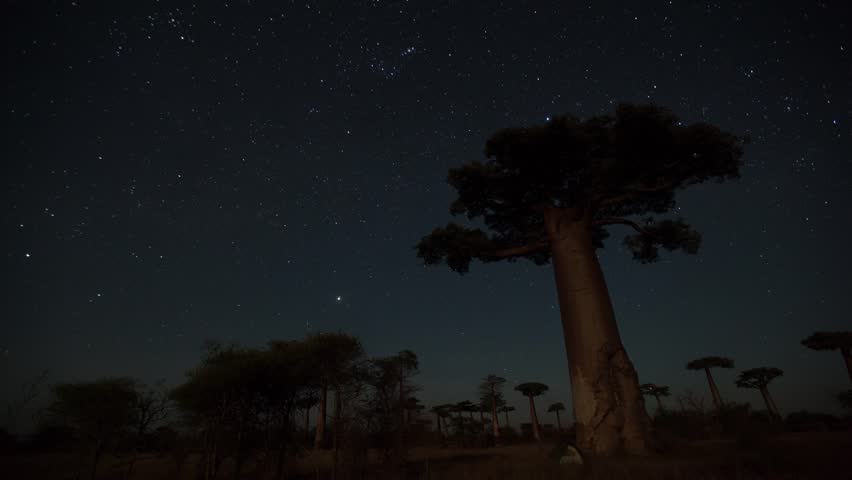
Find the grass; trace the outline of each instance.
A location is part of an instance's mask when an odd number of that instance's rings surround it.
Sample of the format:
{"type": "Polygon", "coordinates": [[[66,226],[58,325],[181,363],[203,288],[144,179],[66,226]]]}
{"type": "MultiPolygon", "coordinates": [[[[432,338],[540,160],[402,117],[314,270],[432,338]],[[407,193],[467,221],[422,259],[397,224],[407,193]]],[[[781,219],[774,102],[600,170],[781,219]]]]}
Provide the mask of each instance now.
{"type": "MultiPolygon", "coordinates": [[[[345,452],[341,452],[344,464],[336,477],[341,480],[352,478],[453,480],[576,479],[600,480],[615,479],[661,480],[712,479],[807,479],[852,478],[852,432],[810,432],[781,434],[754,445],[742,446],[735,441],[705,441],[679,445],[669,454],[646,457],[590,458],[584,466],[560,465],[550,456],[551,444],[522,444],[483,449],[466,449],[427,447],[414,448],[410,451],[404,470],[381,464],[379,452],[370,452],[369,466],[364,469],[352,468],[345,460],[345,452]]],[[[6,479],[74,479],[78,470],[79,457],[67,454],[0,456],[0,467],[6,479]]],[[[197,456],[188,458],[180,476],[176,475],[174,463],[167,457],[144,455],[138,459],[132,479],[193,479],[197,456]]],[[[312,479],[331,479],[333,461],[331,452],[310,453],[292,464],[285,478],[312,479]]],[[[121,459],[107,456],[102,463],[98,478],[105,480],[122,479],[121,459]]],[[[250,464],[241,479],[260,479],[250,464]]],[[[226,462],[218,478],[226,479],[233,478],[226,462]]]]}

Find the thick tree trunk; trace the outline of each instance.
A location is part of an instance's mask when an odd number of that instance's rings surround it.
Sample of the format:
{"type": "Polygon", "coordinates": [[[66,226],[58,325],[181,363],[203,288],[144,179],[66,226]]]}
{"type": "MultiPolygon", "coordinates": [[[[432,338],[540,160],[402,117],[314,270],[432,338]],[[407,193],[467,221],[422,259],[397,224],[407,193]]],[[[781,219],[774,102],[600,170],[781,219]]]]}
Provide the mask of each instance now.
{"type": "Polygon", "coordinates": [[[323,385],[321,388],[316,424],[317,422],[314,445],[314,449],[320,449],[323,447],[324,435],[327,411],[327,401],[328,389],[327,385],[323,385]]]}
{"type": "Polygon", "coordinates": [[[658,411],[662,411],[663,408],[661,402],[659,395],[655,395],[656,402],[658,407],[658,411]]]}
{"type": "Polygon", "coordinates": [[[506,427],[510,427],[509,418],[509,411],[507,410],[503,413],[505,413],[506,425],[506,427]]]}
{"type": "Polygon", "coordinates": [[[705,368],[705,371],[713,400],[715,406],[717,411],[721,411],[722,406],[722,402],[720,394],[709,368],[705,368]]]}
{"type": "Polygon", "coordinates": [[[443,436],[442,431],[441,419],[440,415],[436,413],[436,422],[437,432],[440,438],[443,436]]]}
{"type": "Polygon", "coordinates": [[[530,408],[530,414],[534,439],[537,441],[541,440],[538,421],[534,402],[534,398],[531,394],[528,398],[529,398],[530,408]]]}
{"type": "Polygon", "coordinates": [[[573,210],[551,208],[545,212],[546,227],[550,242],[564,336],[568,359],[576,421],[578,446],[586,453],[611,454],[621,451],[634,454],[649,454],[652,432],[639,387],[637,374],[623,346],[608,291],[591,238],[590,219],[581,217],[573,210]]]}
{"type": "Polygon", "coordinates": [[[555,411],[557,418],[557,424],[558,432],[561,432],[562,431],[561,424],[560,414],[558,410],[555,411]]]}
{"type": "Polygon", "coordinates": [[[841,352],[851,381],[852,379],[852,352],[848,349],[842,347],[841,352]]]}

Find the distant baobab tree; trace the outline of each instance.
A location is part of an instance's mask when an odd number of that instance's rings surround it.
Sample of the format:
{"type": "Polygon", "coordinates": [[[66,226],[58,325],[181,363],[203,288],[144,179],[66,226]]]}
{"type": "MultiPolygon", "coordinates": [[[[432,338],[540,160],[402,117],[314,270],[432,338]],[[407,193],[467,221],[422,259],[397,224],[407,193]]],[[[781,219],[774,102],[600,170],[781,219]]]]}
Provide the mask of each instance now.
{"type": "Polygon", "coordinates": [[[622,450],[632,453],[648,453],[651,449],[652,433],[636,371],[622,343],[607,286],[595,250],[601,248],[611,226],[628,227],[634,231],[622,241],[641,263],[657,261],[659,248],[696,253],[702,236],[682,219],[658,217],[676,211],[675,193],[690,186],[710,181],[739,178],[744,139],[705,123],[685,125],[670,110],[656,106],[622,104],[612,114],[582,119],[571,116],[556,116],[543,125],[499,130],[485,142],[485,162],[475,161],[449,171],[448,181],[458,194],[449,211],[485,225],[484,230],[453,223],[435,229],[417,244],[417,254],[428,265],[444,263],[458,273],[467,273],[472,260],[490,262],[526,259],[538,265],[553,264],[569,368],[579,447],[591,453],[612,454],[622,450]]]}
{"type": "Polygon", "coordinates": [[[548,407],[548,412],[555,412],[557,419],[557,427],[559,432],[563,431],[562,430],[561,423],[560,412],[565,410],[564,404],[559,402],[552,404],[548,407]]]}
{"type": "Polygon", "coordinates": [[[712,368],[733,368],[734,364],[733,360],[724,357],[710,356],[694,360],[689,362],[686,367],[689,370],[703,370],[706,375],[713,399],[717,411],[721,410],[723,403],[718,389],[710,370],[712,368]]]}
{"type": "Polygon", "coordinates": [[[431,407],[430,411],[435,414],[436,418],[436,426],[437,432],[439,436],[443,440],[446,434],[445,429],[443,425],[443,419],[448,416],[451,409],[452,405],[446,404],[442,404],[431,407]]]}
{"type": "Polygon", "coordinates": [[[515,407],[506,405],[503,405],[499,410],[500,412],[505,414],[506,427],[510,427],[509,414],[509,412],[515,411],[515,407]]]}
{"type": "Polygon", "coordinates": [[[852,379],[852,332],[843,331],[837,332],[816,332],[807,338],[801,341],[802,345],[814,350],[840,350],[842,356],[844,361],[851,381],[852,379]]]}
{"type": "Polygon", "coordinates": [[[296,408],[304,411],[305,417],[305,429],[306,435],[310,435],[310,410],[319,403],[319,399],[316,394],[317,393],[311,391],[296,400],[296,408]]]}
{"type": "Polygon", "coordinates": [[[481,380],[482,381],[479,387],[479,392],[484,404],[490,413],[491,417],[492,434],[495,439],[499,438],[499,422],[497,408],[502,399],[502,389],[506,379],[493,374],[490,374],[481,380]]]}
{"type": "Polygon", "coordinates": [[[761,367],[742,371],[739,375],[735,383],[739,388],[751,388],[759,390],[763,398],[770,417],[773,421],[781,418],[778,410],[769,392],[767,387],[770,382],[777,377],[783,375],[783,371],[777,368],[769,367],[761,367]]]}
{"type": "Polygon", "coordinates": [[[336,400],[340,397],[340,384],[349,376],[350,370],[358,359],[363,355],[363,349],[360,342],[356,337],[342,333],[327,333],[323,332],[308,336],[305,341],[305,348],[319,383],[319,406],[317,415],[314,448],[319,449],[324,446],[327,417],[328,390],[334,387],[337,410],[335,419],[339,414],[340,401],[336,400]]]}
{"type": "Polygon", "coordinates": [[[651,383],[640,384],[640,389],[643,395],[653,396],[656,400],[657,406],[659,411],[663,411],[663,406],[661,402],[660,397],[666,397],[670,396],[670,390],[668,386],[664,386],[658,385],[651,383]]]}
{"type": "Polygon", "coordinates": [[[534,397],[539,396],[549,389],[547,385],[535,382],[527,382],[516,386],[515,389],[529,398],[531,423],[532,425],[534,439],[537,441],[541,440],[537,415],[534,401],[534,397]]]}

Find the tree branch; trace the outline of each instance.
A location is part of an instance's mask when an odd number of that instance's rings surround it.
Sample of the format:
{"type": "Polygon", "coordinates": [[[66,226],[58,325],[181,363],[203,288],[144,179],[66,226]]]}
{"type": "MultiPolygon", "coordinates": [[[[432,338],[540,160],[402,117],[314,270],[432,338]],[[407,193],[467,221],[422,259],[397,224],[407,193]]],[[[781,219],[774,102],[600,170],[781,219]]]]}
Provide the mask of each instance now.
{"type": "Polygon", "coordinates": [[[542,240],[541,241],[523,246],[501,249],[490,253],[490,256],[497,258],[504,258],[527,255],[546,250],[550,245],[548,241],[542,240]]]}
{"type": "Polygon", "coordinates": [[[592,226],[600,226],[620,224],[630,226],[639,233],[651,237],[657,237],[652,233],[650,232],[638,223],[629,219],[617,217],[605,217],[592,222],[592,226]]]}

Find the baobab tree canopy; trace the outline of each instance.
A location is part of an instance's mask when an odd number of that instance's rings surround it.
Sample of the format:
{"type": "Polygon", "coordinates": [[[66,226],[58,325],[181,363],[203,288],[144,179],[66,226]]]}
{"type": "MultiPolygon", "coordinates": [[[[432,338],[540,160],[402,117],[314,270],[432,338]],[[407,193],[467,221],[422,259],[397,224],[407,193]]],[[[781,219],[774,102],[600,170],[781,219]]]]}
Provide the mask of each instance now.
{"type": "Polygon", "coordinates": [[[535,382],[528,382],[516,386],[515,389],[521,393],[526,396],[533,396],[533,397],[541,395],[550,388],[546,385],[541,383],[535,382]]]}
{"type": "Polygon", "coordinates": [[[840,331],[842,332],[816,332],[800,342],[808,348],[816,350],[834,350],[841,349],[852,350],[852,332],[840,331]]]}
{"type": "Polygon", "coordinates": [[[701,370],[709,368],[734,368],[734,361],[726,357],[710,356],[690,361],[687,365],[686,368],[690,370],[701,370]]]}
{"type": "Polygon", "coordinates": [[[544,125],[526,128],[511,128],[498,131],[485,143],[486,162],[474,162],[449,171],[448,181],[459,195],[450,208],[451,213],[482,221],[486,229],[470,228],[453,223],[434,230],[417,244],[418,255],[428,264],[445,263],[460,274],[468,271],[471,260],[490,261],[525,258],[539,264],[547,263],[551,257],[542,212],[548,207],[574,210],[589,220],[595,244],[599,247],[607,236],[604,226],[620,224],[632,227],[636,232],[624,238],[624,242],[638,260],[645,262],[657,260],[659,247],[695,253],[700,243],[700,235],[681,219],[658,219],[653,216],[670,212],[676,207],[675,194],[680,189],[712,179],[721,180],[739,177],[744,139],[704,123],[684,125],[668,110],[657,106],[623,104],[613,113],[584,120],[571,116],[556,117],[544,125]],[[629,216],[648,216],[640,220],[629,220],[629,216]]]}
{"type": "Polygon", "coordinates": [[[758,389],[764,387],[777,377],[783,375],[783,371],[780,369],[772,367],[761,367],[743,371],[739,375],[736,381],[736,385],[741,388],[753,388],[758,389]]]}
{"type": "Polygon", "coordinates": [[[670,394],[670,387],[666,386],[659,385],[651,383],[640,384],[640,389],[643,395],[657,396],[668,397],[670,394]]]}

